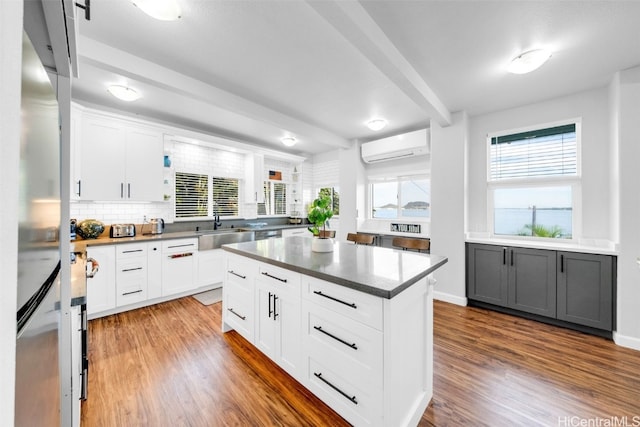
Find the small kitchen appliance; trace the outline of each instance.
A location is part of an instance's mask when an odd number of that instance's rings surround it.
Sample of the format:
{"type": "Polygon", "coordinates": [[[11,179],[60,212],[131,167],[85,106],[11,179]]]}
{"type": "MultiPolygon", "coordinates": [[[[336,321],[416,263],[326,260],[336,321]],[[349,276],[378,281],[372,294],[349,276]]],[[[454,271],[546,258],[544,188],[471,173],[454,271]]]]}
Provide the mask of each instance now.
{"type": "Polygon", "coordinates": [[[165,224],[164,220],[161,218],[152,218],[149,220],[150,228],[151,226],[150,234],[154,235],[157,234],[162,234],[164,230],[165,224]]]}
{"type": "Polygon", "coordinates": [[[135,224],[112,224],[110,230],[110,237],[114,238],[129,237],[134,237],[136,234],[135,224]]]}

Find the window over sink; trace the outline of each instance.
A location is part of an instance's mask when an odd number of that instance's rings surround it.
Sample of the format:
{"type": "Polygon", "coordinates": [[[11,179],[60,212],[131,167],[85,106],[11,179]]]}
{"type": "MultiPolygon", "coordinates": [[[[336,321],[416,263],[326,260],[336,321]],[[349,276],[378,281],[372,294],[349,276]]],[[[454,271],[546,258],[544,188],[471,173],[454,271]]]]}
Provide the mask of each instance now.
{"type": "Polygon", "coordinates": [[[239,180],[235,178],[218,177],[206,174],[201,174],[181,172],[176,172],[175,177],[175,218],[201,218],[212,217],[217,212],[219,216],[224,217],[239,216],[239,180]]]}

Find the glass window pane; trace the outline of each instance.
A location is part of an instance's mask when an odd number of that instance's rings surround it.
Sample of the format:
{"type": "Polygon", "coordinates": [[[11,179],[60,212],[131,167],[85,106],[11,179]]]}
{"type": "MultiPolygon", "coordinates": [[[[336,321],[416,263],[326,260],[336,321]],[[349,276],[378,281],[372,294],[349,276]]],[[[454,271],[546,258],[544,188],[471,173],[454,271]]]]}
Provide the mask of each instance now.
{"type": "Polygon", "coordinates": [[[398,214],[398,194],[397,196],[398,189],[397,182],[384,182],[372,184],[372,218],[397,218],[398,214]]]}
{"type": "Polygon", "coordinates": [[[206,217],[208,214],[208,198],[209,194],[208,183],[208,175],[186,173],[182,172],[176,172],[175,179],[175,214],[176,218],[200,217],[206,217]]]}
{"type": "Polygon", "coordinates": [[[273,187],[274,201],[273,205],[274,209],[273,214],[276,215],[282,215],[286,214],[286,184],[282,183],[273,183],[273,187]]]}
{"type": "Polygon", "coordinates": [[[546,187],[504,188],[494,189],[494,235],[513,235],[558,238],[570,239],[572,235],[572,222],[573,218],[572,199],[572,186],[550,186],[546,187]]]}
{"type": "Polygon", "coordinates": [[[401,181],[400,186],[401,210],[401,216],[405,217],[430,218],[430,181],[427,179],[409,179],[401,181]]]}
{"type": "Polygon", "coordinates": [[[212,177],[212,198],[220,216],[238,216],[238,179],[225,178],[221,177],[212,177]]]}

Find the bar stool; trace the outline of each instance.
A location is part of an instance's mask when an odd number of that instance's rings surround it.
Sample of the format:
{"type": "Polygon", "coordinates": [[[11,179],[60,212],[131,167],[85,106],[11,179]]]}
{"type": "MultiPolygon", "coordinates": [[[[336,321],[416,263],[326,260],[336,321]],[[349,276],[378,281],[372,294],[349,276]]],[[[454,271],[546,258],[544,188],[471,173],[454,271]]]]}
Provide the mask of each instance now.
{"type": "Polygon", "coordinates": [[[336,233],[336,231],[334,230],[325,230],[327,231],[320,230],[318,236],[318,237],[323,238],[334,238],[336,233]]]}
{"type": "Polygon", "coordinates": [[[392,241],[393,246],[402,248],[402,250],[415,250],[419,252],[430,252],[430,239],[407,238],[405,237],[395,237],[392,241]]]}
{"type": "Polygon", "coordinates": [[[374,235],[355,233],[348,233],[347,236],[347,241],[351,241],[357,244],[372,245],[374,241],[375,236],[374,235]]]}

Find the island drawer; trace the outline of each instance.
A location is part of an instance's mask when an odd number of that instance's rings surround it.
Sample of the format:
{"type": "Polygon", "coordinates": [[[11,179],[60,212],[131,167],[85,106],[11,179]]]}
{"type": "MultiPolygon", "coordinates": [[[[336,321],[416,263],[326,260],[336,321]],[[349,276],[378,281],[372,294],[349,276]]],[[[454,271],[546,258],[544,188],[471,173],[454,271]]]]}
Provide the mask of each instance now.
{"type": "Polygon", "coordinates": [[[258,269],[255,261],[231,254],[227,255],[226,269],[225,273],[227,280],[247,286],[252,286],[253,281],[257,274],[258,269]]]}
{"type": "Polygon", "coordinates": [[[292,295],[300,296],[300,289],[301,277],[299,273],[268,264],[260,263],[257,279],[267,283],[270,283],[278,289],[288,292],[292,295]]]}
{"type": "Polygon", "coordinates": [[[353,382],[348,373],[340,372],[325,364],[325,360],[320,360],[309,356],[308,367],[305,379],[306,385],[312,392],[349,422],[353,425],[381,425],[383,405],[383,394],[381,389],[364,388],[353,382]]]}
{"type": "Polygon", "coordinates": [[[332,370],[349,376],[355,384],[364,389],[377,388],[382,389],[383,341],[383,336],[382,332],[364,324],[322,307],[315,303],[304,299],[302,303],[303,321],[303,340],[305,352],[316,359],[324,361],[332,370]]]}
{"type": "Polygon", "coordinates": [[[254,336],[254,316],[253,289],[234,285],[228,286],[224,288],[224,322],[239,333],[242,336],[250,342],[253,342],[254,336]]]}
{"type": "Polygon", "coordinates": [[[351,289],[343,286],[318,279],[312,277],[304,276],[303,290],[303,298],[314,302],[320,306],[370,326],[378,330],[382,330],[383,319],[382,312],[383,309],[382,298],[351,289]]]}

